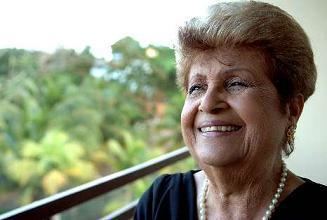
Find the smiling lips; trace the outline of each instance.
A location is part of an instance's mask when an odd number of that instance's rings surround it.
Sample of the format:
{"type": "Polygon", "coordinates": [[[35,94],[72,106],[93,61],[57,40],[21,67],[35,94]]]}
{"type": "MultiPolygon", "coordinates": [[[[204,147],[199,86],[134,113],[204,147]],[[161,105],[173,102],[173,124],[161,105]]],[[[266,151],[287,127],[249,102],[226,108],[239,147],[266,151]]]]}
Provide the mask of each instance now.
{"type": "Polygon", "coordinates": [[[199,128],[199,131],[203,133],[216,132],[230,132],[239,130],[241,127],[242,126],[228,125],[220,125],[218,126],[207,126],[199,128]]]}

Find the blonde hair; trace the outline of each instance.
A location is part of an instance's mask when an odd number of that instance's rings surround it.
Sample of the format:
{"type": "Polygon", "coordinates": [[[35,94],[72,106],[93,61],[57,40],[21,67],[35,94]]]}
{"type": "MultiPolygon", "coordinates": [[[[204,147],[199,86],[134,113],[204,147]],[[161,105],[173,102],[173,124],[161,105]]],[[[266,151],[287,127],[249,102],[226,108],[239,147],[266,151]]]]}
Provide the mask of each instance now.
{"type": "Polygon", "coordinates": [[[179,86],[185,89],[190,66],[196,52],[208,50],[216,50],[220,48],[246,47],[258,49],[266,55],[271,64],[270,77],[278,91],[282,102],[284,103],[290,100],[295,94],[299,93],[303,94],[305,100],[312,95],[315,89],[316,75],[316,68],[314,63],[313,54],[308,37],[298,23],[287,13],[278,7],[262,2],[249,1],[247,2],[240,2],[220,3],[210,6],[207,17],[197,17],[190,20],[183,26],[179,28],[178,37],[178,43],[176,49],[177,73],[177,82],[179,86]]]}
{"type": "MultiPolygon", "coordinates": [[[[283,106],[297,94],[301,93],[306,101],[312,95],[315,89],[316,75],[316,68],[314,62],[313,54],[309,40],[303,29],[288,13],[277,7],[267,3],[252,1],[242,2],[219,3],[211,6],[208,11],[207,17],[197,17],[186,22],[184,26],[180,27],[178,34],[178,43],[176,49],[177,73],[177,82],[179,86],[186,90],[189,70],[196,53],[208,50],[219,50],[219,48],[253,48],[263,52],[270,65],[269,76],[272,82],[278,91],[281,102],[283,106]]],[[[284,153],[288,155],[294,150],[285,148],[284,153]]]]}

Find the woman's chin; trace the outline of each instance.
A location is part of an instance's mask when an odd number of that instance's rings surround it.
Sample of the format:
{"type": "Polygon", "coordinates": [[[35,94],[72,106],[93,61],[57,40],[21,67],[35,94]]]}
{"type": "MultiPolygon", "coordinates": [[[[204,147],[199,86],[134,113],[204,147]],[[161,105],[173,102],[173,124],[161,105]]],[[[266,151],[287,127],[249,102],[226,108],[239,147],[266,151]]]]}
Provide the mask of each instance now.
{"type": "Polygon", "coordinates": [[[202,152],[197,155],[198,162],[200,165],[218,167],[225,167],[229,165],[237,163],[237,161],[240,161],[241,159],[240,157],[232,154],[233,155],[219,154],[215,154],[208,152],[202,152]]]}

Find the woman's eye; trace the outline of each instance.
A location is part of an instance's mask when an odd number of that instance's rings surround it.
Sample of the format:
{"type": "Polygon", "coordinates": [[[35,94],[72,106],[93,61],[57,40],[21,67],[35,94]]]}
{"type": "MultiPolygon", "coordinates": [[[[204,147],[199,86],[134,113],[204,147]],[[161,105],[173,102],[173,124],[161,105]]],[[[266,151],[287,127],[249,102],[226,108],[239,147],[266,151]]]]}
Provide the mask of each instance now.
{"type": "Polygon", "coordinates": [[[233,82],[228,86],[233,87],[243,87],[248,85],[243,82],[233,82]]]}
{"type": "Polygon", "coordinates": [[[235,79],[233,80],[227,81],[225,85],[226,90],[232,92],[236,92],[241,91],[249,87],[249,84],[246,82],[240,79],[235,79]]]}
{"type": "Polygon", "coordinates": [[[193,94],[193,93],[198,91],[202,89],[202,86],[198,85],[194,85],[190,87],[188,91],[189,96],[190,95],[193,94]]]}

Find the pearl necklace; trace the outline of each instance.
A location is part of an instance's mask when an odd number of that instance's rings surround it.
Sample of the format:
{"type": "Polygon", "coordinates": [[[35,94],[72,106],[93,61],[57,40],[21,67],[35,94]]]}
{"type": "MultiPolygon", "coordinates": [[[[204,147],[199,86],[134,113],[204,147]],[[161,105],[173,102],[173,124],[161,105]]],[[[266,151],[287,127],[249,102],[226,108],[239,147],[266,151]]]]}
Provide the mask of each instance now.
{"type": "MultiPolygon", "coordinates": [[[[279,199],[284,189],[287,176],[287,171],[286,165],[284,161],[282,161],[282,172],[280,180],[279,185],[275,194],[274,195],[272,200],[266,211],[264,217],[263,215],[262,220],[269,220],[272,214],[275,209],[279,199]]],[[[206,205],[208,188],[209,184],[207,183],[209,182],[207,178],[205,178],[204,183],[202,187],[200,201],[200,211],[199,209],[200,215],[200,220],[207,220],[207,216],[206,205]]]]}

